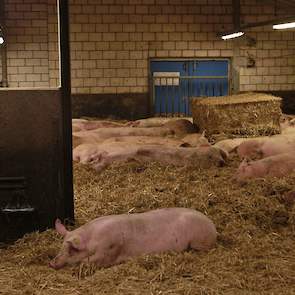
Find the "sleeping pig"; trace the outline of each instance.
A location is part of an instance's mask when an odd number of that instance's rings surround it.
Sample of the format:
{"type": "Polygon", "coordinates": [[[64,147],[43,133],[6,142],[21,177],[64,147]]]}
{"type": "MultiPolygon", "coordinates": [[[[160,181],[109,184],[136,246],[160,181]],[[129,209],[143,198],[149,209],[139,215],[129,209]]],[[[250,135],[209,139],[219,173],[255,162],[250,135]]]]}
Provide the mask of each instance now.
{"type": "Polygon", "coordinates": [[[57,232],[64,236],[63,246],[57,256],[50,262],[50,266],[55,269],[59,269],[68,264],[69,265],[82,262],[94,263],[100,267],[107,267],[124,261],[130,258],[144,254],[155,253],[159,253],[165,251],[175,251],[179,252],[191,248],[198,250],[207,250],[215,245],[217,233],[214,225],[210,219],[201,213],[192,209],[180,208],[164,208],[142,213],[115,215],[100,217],[72,231],[68,231],[62,223],[57,219],[55,225],[57,232]]]}
{"type": "Polygon", "coordinates": [[[294,153],[282,153],[277,155],[271,156],[255,161],[249,161],[248,159],[244,159],[237,170],[233,179],[237,181],[238,183],[242,184],[246,183],[248,179],[258,178],[267,176],[274,177],[282,177],[287,175],[291,173],[295,170],[295,157],[294,153]]]}

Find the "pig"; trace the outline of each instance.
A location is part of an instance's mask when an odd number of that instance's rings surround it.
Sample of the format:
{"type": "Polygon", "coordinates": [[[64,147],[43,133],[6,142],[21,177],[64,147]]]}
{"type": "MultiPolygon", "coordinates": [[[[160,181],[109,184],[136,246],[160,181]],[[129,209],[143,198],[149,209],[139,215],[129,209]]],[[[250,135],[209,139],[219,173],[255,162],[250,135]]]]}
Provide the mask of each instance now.
{"type": "Polygon", "coordinates": [[[87,144],[81,144],[77,146],[77,147],[73,149],[73,160],[82,164],[90,164],[98,161],[107,153],[99,149],[97,144],[89,143],[85,143],[87,144]]]}
{"type": "Polygon", "coordinates": [[[112,144],[118,142],[116,143],[121,143],[121,142],[125,143],[129,143],[131,145],[151,145],[149,144],[156,145],[164,145],[181,146],[184,142],[181,140],[176,138],[166,137],[146,136],[123,136],[121,137],[114,137],[107,139],[103,141],[103,144],[107,144],[111,143],[112,144]]]}
{"type": "Polygon", "coordinates": [[[184,135],[198,132],[196,125],[195,125],[188,120],[184,119],[177,119],[179,120],[175,120],[169,121],[163,125],[163,128],[166,128],[172,131],[177,136],[184,136],[184,135]]]}
{"type": "Polygon", "coordinates": [[[233,139],[227,139],[219,141],[214,144],[214,146],[219,148],[223,150],[229,154],[235,152],[238,146],[242,143],[249,140],[248,138],[235,138],[233,139]]]}
{"type": "Polygon", "coordinates": [[[57,219],[55,223],[56,231],[64,237],[64,239],[61,249],[58,254],[48,265],[57,270],[67,265],[71,265],[82,262],[87,263],[94,263],[99,267],[108,267],[125,261],[131,258],[146,254],[159,253],[170,251],[180,252],[189,249],[201,250],[205,251],[210,249],[215,246],[217,234],[215,226],[209,218],[196,210],[184,208],[163,208],[141,213],[114,215],[99,217],[72,231],[68,231],[64,225],[57,219]]]}
{"type": "Polygon", "coordinates": [[[184,146],[191,147],[206,146],[210,146],[210,143],[209,143],[207,138],[205,137],[204,132],[202,134],[198,133],[194,133],[190,134],[184,136],[181,140],[184,143],[180,146],[186,147],[184,146]]]}
{"type": "Polygon", "coordinates": [[[146,128],[138,128],[126,127],[116,128],[110,127],[112,128],[101,128],[93,130],[90,131],[97,136],[99,138],[104,140],[112,137],[131,136],[165,136],[174,135],[174,131],[170,129],[162,127],[146,128]]]}
{"type": "MultiPolygon", "coordinates": [[[[151,117],[153,118],[149,118],[133,121],[126,123],[126,125],[133,127],[158,127],[162,126],[166,123],[177,120],[179,120],[179,118],[177,117],[172,118],[162,117],[151,117]]],[[[193,122],[192,118],[185,118],[185,120],[189,120],[192,124],[193,122]]]]}
{"type": "Polygon", "coordinates": [[[220,166],[224,166],[227,156],[223,151],[217,148],[209,146],[189,147],[179,147],[164,145],[131,144],[127,142],[110,142],[103,144],[82,144],[76,147],[73,151],[73,160],[85,164],[90,164],[97,172],[101,171],[113,163],[122,163],[130,161],[136,161],[140,163],[146,163],[154,161],[164,164],[179,166],[201,167],[205,168],[213,165],[220,166]]]}
{"type": "Polygon", "coordinates": [[[73,149],[73,161],[76,161],[82,164],[87,164],[94,165],[94,166],[98,172],[114,162],[124,162],[130,160],[135,157],[138,149],[138,145],[131,145],[127,142],[112,142],[114,143],[98,144],[89,143],[85,144],[82,144],[73,149]]]}
{"type": "MultiPolygon", "coordinates": [[[[84,130],[76,132],[73,132],[73,136],[72,140],[73,144],[73,147],[77,147],[79,145],[83,143],[101,143],[106,140],[110,138],[118,137],[143,136],[161,137],[170,136],[178,136],[179,138],[183,137],[188,134],[192,134],[196,130],[194,126],[190,121],[182,119],[167,122],[167,126],[157,127],[144,128],[140,127],[136,128],[128,127],[122,127],[118,128],[114,127],[104,128],[100,128],[89,130],[84,130]]],[[[193,139],[192,141],[193,135],[189,142],[197,141],[199,135],[195,133],[194,141],[193,139]]],[[[199,139],[203,142],[207,141],[204,136],[199,139]]]]}
{"type": "Polygon", "coordinates": [[[82,129],[83,123],[84,125],[87,121],[88,123],[88,120],[82,119],[72,119],[72,131],[75,132],[81,131],[83,128],[82,129]]]}
{"type": "Polygon", "coordinates": [[[222,150],[211,146],[201,146],[196,148],[192,147],[176,147],[148,146],[144,147],[140,146],[137,152],[136,159],[140,161],[147,162],[153,161],[165,164],[178,166],[197,167],[207,168],[213,165],[218,166],[224,166],[226,162],[227,156],[222,150]]]}
{"type": "Polygon", "coordinates": [[[246,157],[249,158],[262,158],[288,152],[295,151],[295,136],[281,135],[277,135],[275,136],[267,137],[263,137],[247,141],[240,144],[237,149],[238,154],[241,159],[246,157]]]}
{"type": "Polygon", "coordinates": [[[89,131],[85,131],[73,132],[72,137],[72,142],[73,148],[77,147],[79,145],[86,143],[91,143],[96,144],[101,143],[106,139],[104,138],[103,138],[98,134],[91,130],[89,131]]]}
{"type": "Polygon", "coordinates": [[[79,118],[73,118],[72,121],[73,124],[79,123],[83,123],[88,122],[88,120],[79,118]]]}
{"type": "Polygon", "coordinates": [[[295,157],[294,153],[284,153],[268,157],[255,161],[249,161],[249,159],[244,159],[238,168],[235,174],[234,178],[237,182],[241,184],[245,183],[248,179],[264,177],[268,176],[275,177],[282,177],[287,175],[295,170],[295,157]]]}
{"type": "Polygon", "coordinates": [[[250,139],[252,140],[245,141],[240,144],[237,148],[237,154],[239,155],[240,159],[249,158],[254,158],[261,157],[261,149],[263,142],[263,140],[257,139],[250,139]]]}
{"type": "Polygon", "coordinates": [[[283,134],[286,134],[295,133],[295,118],[292,118],[292,119],[284,121],[284,122],[280,124],[281,130],[282,135],[283,134]]]}
{"type": "Polygon", "coordinates": [[[99,128],[118,127],[124,127],[125,125],[125,123],[116,122],[112,121],[102,120],[92,120],[76,119],[72,119],[72,127],[73,131],[77,132],[78,131],[82,131],[91,130],[99,128]]]}
{"type": "Polygon", "coordinates": [[[125,127],[117,128],[112,127],[108,128],[102,128],[86,131],[74,132],[72,137],[73,141],[73,146],[74,148],[81,144],[86,143],[101,143],[109,139],[112,141],[111,138],[125,137],[138,136],[145,136],[162,137],[175,134],[172,130],[165,128],[160,127],[150,128],[139,128],[125,127]]]}
{"type": "Polygon", "coordinates": [[[178,166],[200,167],[205,168],[211,167],[212,165],[219,166],[224,166],[226,161],[226,155],[219,149],[210,146],[206,146],[195,148],[185,147],[177,147],[161,145],[139,145],[139,146],[120,150],[106,153],[98,158],[95,162],[91,163],[92,167],[97,171],[100,171],[115,162],[126,162],[132,160],[141,163],[157,162],[162,164],[178,166]]]}
{"type": "Polygon", "coordinates": [[[181,139],[173,137],[147,136],[129,136],[111,137],[106,139],[102,138],[97,134],[92,132],[84,131],[73,133],[72,139],[73,149],[82,144],[105,144],[117,142],[127,142],[131,145],[137,144],[136,145],[142,144],[151,145],[149,144],[156,145],[167,145],[183,147],[189,147],[208,146],[210,145],[207,139],[202,135],[197,133],[195,134],[191,134],[186,136],[181,139]]]}
{"type": "Polygon", "coordinates": [[[167,137],[145,136],[130,136],[114,137],[104,140],[103,143],[123,142],[127,142],[131,144],[141,144],[150,145],[148,144],[157,145],[166,145],[184,147],[195,147],[199,146],[210,145],[207,140],[203,134],[196,133],[194,134],[190,134],[185,136],[181,139],[173,137],[167,137]]]}

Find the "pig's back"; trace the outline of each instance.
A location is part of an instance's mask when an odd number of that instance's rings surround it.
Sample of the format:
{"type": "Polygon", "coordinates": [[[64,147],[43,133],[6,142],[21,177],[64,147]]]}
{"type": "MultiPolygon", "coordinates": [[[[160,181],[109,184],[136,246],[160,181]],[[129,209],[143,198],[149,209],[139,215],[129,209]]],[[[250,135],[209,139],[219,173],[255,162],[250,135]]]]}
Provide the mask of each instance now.
{"type": "Polygon", "coordinates": [[[124,246],[127,256],[134,256],[144,253],[146,254],[155,252],[172,251],[181,251],[191,247],[198,249],[204,249],[212,247],[216,239],[216,230],[214,225],[211,220],[201,213],[191,209],[181,208],[167,208],[163,209],[159,209],[144,213],[125,215],[118,219],[121,228],[125,237],[124,246]]]}

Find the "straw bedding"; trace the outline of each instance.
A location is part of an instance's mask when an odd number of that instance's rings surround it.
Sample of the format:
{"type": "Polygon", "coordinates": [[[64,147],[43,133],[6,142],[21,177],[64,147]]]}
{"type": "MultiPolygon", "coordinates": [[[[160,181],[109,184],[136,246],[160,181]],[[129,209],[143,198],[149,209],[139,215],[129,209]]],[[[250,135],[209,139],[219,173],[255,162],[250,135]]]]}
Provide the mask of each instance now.
{"type": "Polygon", "coordinates": [[[233,294],[295,294],[295,239],[294,232],[295,226],[294,207],[289,203],[284,202],[283,196],[288,191],[294,189],[295,174],[280,180],[266,179],[253,181],[241,188],[230,180],[239,162],[235,159],[230,161],[227,167],[204,170],[163,166],[153,163],[143,166],[137,163],[132,163],[125,165],[114,165],[100,174],[84,166],[75,164],[74,169],[76,216],[76,227],[100,215],[147,211],[154,208],[178,206],[194,208],[208,215],[215,222],[219,234],[217,247],[208,252],[189,251],[181,253],[169,253],[139,257],[122,264],[105,269],[98,269],[93,265],[84,265],[68,267],[58,271],[48,268],[48,261],[55,256],[63,240],[51,229],[45,232],[28,234],[13,245],[0,250],[0,294],[42,294],[46,295],[91,294],[198,294],[202,295],[233,294]]]}

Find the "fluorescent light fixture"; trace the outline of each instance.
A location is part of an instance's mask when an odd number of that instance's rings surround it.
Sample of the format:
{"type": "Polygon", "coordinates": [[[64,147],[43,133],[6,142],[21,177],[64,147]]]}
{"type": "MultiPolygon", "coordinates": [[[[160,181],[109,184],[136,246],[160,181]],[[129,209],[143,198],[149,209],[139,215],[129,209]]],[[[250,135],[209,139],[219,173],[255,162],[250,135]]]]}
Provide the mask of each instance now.
{"type": "Polygon", "coordinates": [[[1,24],[0,26],[0,45],[4,44],[5,41],[2,29],[1,24]]]}
{"type": "Polygon", "coordinates": [[[226,40],[236,38],[241,36],[244,35],[244,32],[240,31],[239,32],[227,33],[224,34],[220,37],[224,40],[226,40]]]}
{"type": "Polygon", "coordinates": [[[277,24],[273,25],[273,29],[286,29],[295,28],[295,22],[288,22],[290,23],[285,23],[277,24]]]}

